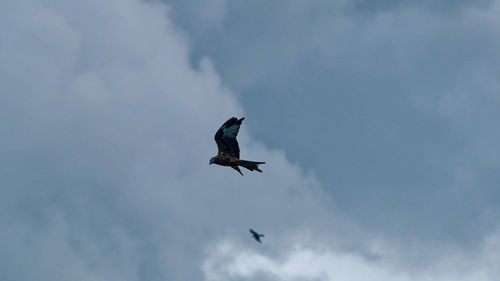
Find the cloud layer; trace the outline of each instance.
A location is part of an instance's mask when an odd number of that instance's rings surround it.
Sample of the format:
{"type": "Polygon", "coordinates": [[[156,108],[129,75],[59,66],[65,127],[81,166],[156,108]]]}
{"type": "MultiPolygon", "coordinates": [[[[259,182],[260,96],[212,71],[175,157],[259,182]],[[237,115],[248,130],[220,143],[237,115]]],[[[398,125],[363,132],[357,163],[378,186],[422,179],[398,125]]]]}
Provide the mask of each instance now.
{"type": "Polygon", "coordinates": [[[390,253],[391,245],[380,245],[372,250],[379,254],[369,257],[331,249],[327,247],[315,248],[298,243],[280,255],[263,253],[253,248],[248,248],[228,240],[222,241],[214,247],[202,266],[208,281],[223,280],[325,280],[334,281],[338,280],[367,281],[429,281],[433,280],[454,281],[476,280],[481,281],[494,280],[498,275],[499,271],[497,266],[499,245],[499,236],[497,232],[484,241],[482,250],[479,254],[469,257],[458,255],[449,255],[445,258],[422,270],[409,271],[397,265],[390,253]]]}
{"type": "Polygon", "coordinates": [[[199,54],[209,54],[225,82],[240,93],[239,98],[249,114],[260,122],[248,125],[257,137],[272,147],[284,148],[291,159],[313,170],[335,197],[339,208],[355,220],[395,240],[425,241],[422,246],[447,243],[460,247],[472,247],[497,226],[498,219],[499,145],[499,83],[499,1],[335,1],[278,1],[226,2],[224,16],[210,29],[204,29],[196,17],[187,16],[196,6],[177,5],[177,1],[171,1],[176,20],[186,29],[195,47],[194,63],[199,54]]]}
{"type": "MultiPolygon", "coordinates": [[[[466,267],[466,276],[475,276],[477,270],[484,270],[484,280],[491,280],[492,264],[499,259],[492,251],[466,252],[443,246],[440,253],[423,251],[404,235],[400,237],[412,251],[405,252],[391,244],[391,237],[377,231],[368,232],[359,220],[348,220],[333,203],[329,184],[322,184],[312,172],[289,160],[283,151],[271,149],[255,137],[269,128],[290,127],[294,118],[270,118],[270,124],[253,113],[246,119],[239,136],[243,158],[266,161],[262,174],[246,172],[244,177],[227,168],[208,166],[208,160],[216,151],[213,135],[220,124],[232,115],[241,116],[248,111],[225,84],[233,78],[220,78],[211,59],[201,58],[193,68],[188,35],[169,19],[179,15],[160,3],[133,0],[105,1],[91,0],[76,4],[61,0],[23,0],[0,3],[0,14],[0,179],[0,271],[4,280],[174,280],[251,279],[260,274],[272,280],[281,275],[291,278],[336,278],[329,264],[342,267],[346,275],[386,277],[396,271],[402,278],[419,267],[431,276],[440,276],[423,261],[452,262],[454,250],[460,261],[473,252],[485,266],[466,267]],[[267,235],[263,247],[256,248],[248,233],[250,226],[267,235]],[[295,266],[305,258],[310,267],[301,269],[295,266]]],[[[439,113],[449,117],[454,128],[470,128],[457,117],[459,112],[466,112],[473,122],[480,104],[470,103],[467,91],[457,100],[455,94],[439,103],[439,113]]],[[[213,28],[220,27],[227,16],[233,16],[225,1],[209,2],[202,19],[213,28]]],[[[273,67],[259,67],[263,72],[247,76],[237,67],[233,68],[235,76],[244,78],[243,84],[250,85],[276,74],[278,68],[293,69],[299,60],[273,67]]],[[[487,150],[497,145],[486,131],[478,128],[485,145],[465,143],[483,149],[480,160],[490,169],[499,163],[487,150]]],[[[464,165],[457,181],[475,183],[477,175],[474,169],[464,165]]],[[[296,128],[308,128],[322,137],[325,122],[309,123],[296,123],[296,128]]],[[[325,169],[347,171],[353,165],[348,162],[325,165],[325,169]]],[[[276,60],[287,63],[289,55],[302,53],[291,48],[276,60]]],[[[255,58],[242,56],[243,69],[254,70],[249,63],[255,58]]],[[[493,233],[482,247],[498,247],[493,233]]],[[[299,140],[292,129],[284,146],[299,140]]],[[[384,27],[396,19],[390,17],[378,24],[384,27]]],[[[479,74],[475,77],[478,85],[486,85],[479,74]]],[[[268,59],[267,46],[263,46],[261,55],[268,59]]],[[[338,56],[327,50],[317,50],[324,55],[338,56]]],[[[419,110],[430,110],[424,99],[419,110]]],[[[314,146],[320,147],[322,139],[313,138],[314,146]]],[[[313,116],[321,113],[321,109],[308,111],[313,116]]],[[[312,147],[302,151],[318,155],[312,147]]],[[[301,11],[295,5],[286,11],[301,11]]],[[[488,100],[488,90],[480,95],[488,100]]],[[[244,106],[253,103],[243,98],[244,106]]],[[[440,151],[440,145],[428,152],[440,151]]],[[[482,21],[472,13],[471,19],[482,21]]]]}
{"type": "Polygon", "coordinates": [[[248,173],[243,177],[231,170],[207,165],[209,160],[216,152],[213,136],[217,128],[230,116],[242,116],[243,110],[220,80],[207,58],[196,70],[189,65],[187,46],[182,34],[167,20],[168,12],[164,5],[129,0],[125,1],[87,1],[76,7],[66,1],[20,1],[2,4],[1,10],[10,12],[0,19],[2,39],[0,72],[2,77],[0,102],[2,143],[0,168],[2,193],[0,222],[2,230],[0,248],[1,271],[4,280],[200,280],[203,253],[206,246],[224,236],[248,238],[248,227],[264,228],[270,233],[285,233],[302,227],[309,221],[318,226],[335,222],[322,209],[328,200],[316,179],[288,161],[282,152],[269,150],[249,136],[245,125],[239,134],[243,157],[267,162],[263,174],[248,173]]]}

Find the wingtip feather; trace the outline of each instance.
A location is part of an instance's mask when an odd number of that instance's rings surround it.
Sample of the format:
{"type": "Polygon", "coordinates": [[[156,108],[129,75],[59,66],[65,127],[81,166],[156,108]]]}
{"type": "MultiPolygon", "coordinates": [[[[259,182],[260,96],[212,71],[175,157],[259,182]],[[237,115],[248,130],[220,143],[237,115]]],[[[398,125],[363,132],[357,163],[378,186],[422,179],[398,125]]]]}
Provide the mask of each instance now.
{"type": "Polygon", "coordinates": [[[255,170],[261,173],[262,173],[262,170],[260,170],[259,165],[260,164],[264,164],[262,163],[257,163],[255,167],[255,170]]]}

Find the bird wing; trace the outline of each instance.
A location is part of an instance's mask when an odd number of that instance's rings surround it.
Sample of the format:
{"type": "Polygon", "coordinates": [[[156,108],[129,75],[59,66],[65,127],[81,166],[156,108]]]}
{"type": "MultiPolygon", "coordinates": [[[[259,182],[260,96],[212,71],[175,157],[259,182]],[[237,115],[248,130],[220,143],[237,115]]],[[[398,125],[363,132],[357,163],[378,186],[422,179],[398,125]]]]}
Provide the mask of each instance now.
{"type": "Polygon", "coordinates": [[[239,158],[240,154],[239,146],[236,138],[240,128],[242,122],[245,118],[238,119],[233,117],[228,120],[219,128],[214,137],[216,143],[218,147],[218,153],[223,154],[234,157],[239,158]]]}
{"type": "Polygon", "coordinates": [[[257,233],[252,229],[250,229],[249,232],[253,235],[257,235],[257,233]]]}

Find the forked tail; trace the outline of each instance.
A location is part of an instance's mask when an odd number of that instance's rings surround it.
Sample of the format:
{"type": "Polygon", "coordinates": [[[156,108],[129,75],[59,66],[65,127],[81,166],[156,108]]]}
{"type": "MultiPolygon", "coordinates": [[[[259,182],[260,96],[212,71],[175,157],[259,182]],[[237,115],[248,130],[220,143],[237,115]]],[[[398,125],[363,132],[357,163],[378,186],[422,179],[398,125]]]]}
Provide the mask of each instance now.
{"type": "Polygon", "coordinates": [[[239,160],[238,163],[238,165],[243,167],[251,171],[256,171],[261,172],[263,171],[259,169],[259,165],[261,164],[265,164],[265,162],[258,162],[243,160],[239,160]]]}

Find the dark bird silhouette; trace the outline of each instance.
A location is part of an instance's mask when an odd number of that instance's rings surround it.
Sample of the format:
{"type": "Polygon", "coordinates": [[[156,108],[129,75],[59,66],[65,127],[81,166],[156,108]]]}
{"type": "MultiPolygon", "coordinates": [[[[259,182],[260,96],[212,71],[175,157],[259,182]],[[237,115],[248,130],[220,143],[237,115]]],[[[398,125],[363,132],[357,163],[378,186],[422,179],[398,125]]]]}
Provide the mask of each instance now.
{"type": "Polygon", "coordinates": [[[258,162],[243,160],[239,159],[240,155],[239,145],[236,139],[238,133],[241,125],[244,118],[238,119],[233,117],[228,120],[219,128],[214,137],[216,143],[218,148],[218,154],[210,159],[210,164],[216,164],[224,166],[230,166],[242,175],[243,175],[238,166],[241,166],[251,171],[263,172],[259,168],[259,164],[263,164],[266,162],[258,162]]]}
{"type": "Polygon", "coordinates": [[[253,230],[254,229],[249,229],[249,231],[252,235],[252,236],[257,242],[262,243],[260,238],[265,236],[263,235],[265,234],[260,234],[253,230]]]}

